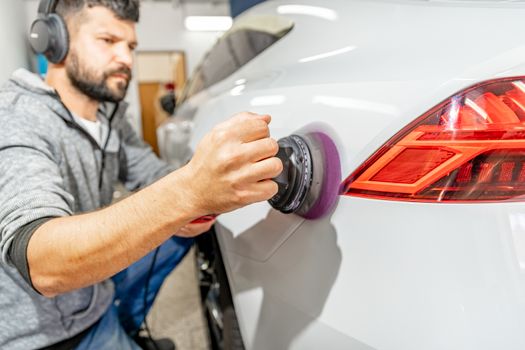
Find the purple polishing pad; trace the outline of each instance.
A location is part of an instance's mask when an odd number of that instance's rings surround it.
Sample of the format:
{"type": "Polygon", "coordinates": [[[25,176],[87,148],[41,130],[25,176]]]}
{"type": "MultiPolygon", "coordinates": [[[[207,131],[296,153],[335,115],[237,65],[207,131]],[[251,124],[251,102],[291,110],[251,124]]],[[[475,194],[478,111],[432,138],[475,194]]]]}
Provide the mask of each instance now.
{"type": "Polygon", "coordinates": [[[328,214],[337,201],[339,193],[341,181],[341,166],[339,154],[335,144],[331,138],[326,134],[322,132],[312,132],[307,135],[314,142],[318,152],[312,152],[314,167],[313,171],[317,172],[321,171],[323,173],[319,173],[321,181],[317,190],[314,191],[310,194],[318,198],[312,198],[313,204],[302,216],[307,219],[318,219],[328,214]],[[316,158],[320,156],[322,159],[316,158]]]}

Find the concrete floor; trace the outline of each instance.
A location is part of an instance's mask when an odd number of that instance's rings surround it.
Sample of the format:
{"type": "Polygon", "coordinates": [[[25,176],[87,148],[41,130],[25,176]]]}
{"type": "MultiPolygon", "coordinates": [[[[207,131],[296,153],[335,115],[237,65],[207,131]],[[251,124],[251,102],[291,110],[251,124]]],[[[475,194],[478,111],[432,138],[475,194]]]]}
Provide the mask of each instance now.
{"type": "Polygon", "coordinates": [[[200,298],[197,277],[197,271],[194,259],[194,250],[192,249],[181,263],[166,280],[147,318],[153,337],[156,338],[169,337],[175,342],[178,350],[209,350],[210,348],[206,324],[200,303],[200,298]]]}

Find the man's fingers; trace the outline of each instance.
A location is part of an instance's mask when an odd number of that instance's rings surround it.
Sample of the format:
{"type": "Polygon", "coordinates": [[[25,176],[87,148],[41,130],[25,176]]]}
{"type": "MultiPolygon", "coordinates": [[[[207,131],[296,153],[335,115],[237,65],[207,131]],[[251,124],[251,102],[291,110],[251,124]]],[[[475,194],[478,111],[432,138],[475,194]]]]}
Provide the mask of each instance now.
{"type": "Polygon", "coordinates": [[[278,189],[278,185],[272,180],[268,179],[255,183],[250,186],[251,198],[251,203],[254,203],[268,200],[273,197],[277,193],[278,189]]]}
{"type": "Polygon", "coordinates": [[[264,120],[257,118],[251,118],[243,121],[238,124],[235,129],[239,136],[241,141],[245,143],[269,137],[270,134],[268,124],[264,120]]]}
{"type": "Polygon", "coordinates": [[[246,159],[250,161],[256,162],[261,160],[275,156],[277,154],[279,147],[277,141],[271,138],[265,138],[243,144],[242,147],[242,152],[246,155],[246,159]]]}
{"type": "Polygon", "coordinates": [[[227,120],[223,126],[227,129],[233,131],[235,135],[243,142],[248,142],[264,138],[269,136],[269,130],[268,125],[271,121],[271,116],[267,115],[263,115],[247,112],[242,112],[227,120]]]}
{"type": "Polygon", "coordinates": [[[252,164],[245,168],[247,172],[246,179],[250,182],[259,182],[263,180],[275,178],[281,173],[283,169],[283,165],[280,159],[275,157],[271,157],[252,164]]]}
{"type": "Polygon", "coordinates": [[[215,129],[216,134],[222,142],[226,142],[226,140],[239,141],[242,143],[246,143],[260,139],[269,137],[270,134],[268,125],[272,118],[268,115],[261,115],[245,112],[236,115],[217,126],[215,129]]]}

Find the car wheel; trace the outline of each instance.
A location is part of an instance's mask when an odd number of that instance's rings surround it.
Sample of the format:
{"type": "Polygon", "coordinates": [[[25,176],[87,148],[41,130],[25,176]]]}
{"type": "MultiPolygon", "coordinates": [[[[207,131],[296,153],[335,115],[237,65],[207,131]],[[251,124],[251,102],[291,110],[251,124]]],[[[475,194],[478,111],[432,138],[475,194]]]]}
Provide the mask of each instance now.
{"type": "Polygon", "coordinates": [[[223,333],[224,339],[223,343],[224,347],[224,350],[244,350],[245,348],[243,344],[242,336],[240,330],[237,318],[236,319],[235,311],[232,306],[223,311],[223,315],[224,329],[223,333]]]}
{"type": "Polygon", "coordinates": [[[211,348],[214,350],[245,350],[240,329],[236,315],[226,273],[223,262],[213,228],[211,231],[199,237],[196,242],[197,248],[197,265],[199,273],[199,279],[202,303],[209,329],[211,348]]]}

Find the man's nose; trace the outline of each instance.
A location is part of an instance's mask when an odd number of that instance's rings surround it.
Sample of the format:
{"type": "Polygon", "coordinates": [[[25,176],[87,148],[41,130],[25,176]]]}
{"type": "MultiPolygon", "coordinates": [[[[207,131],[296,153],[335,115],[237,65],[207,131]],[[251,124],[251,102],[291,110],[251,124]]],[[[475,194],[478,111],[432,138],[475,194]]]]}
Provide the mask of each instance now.
{"type": "Polygon", "coordinates": [[[115,60],[119,63],[126,66],[131,69],[133,64],[133,54],[131,49],[126,45],[117,45],[116,51],[115,54],[115,60]]]}

